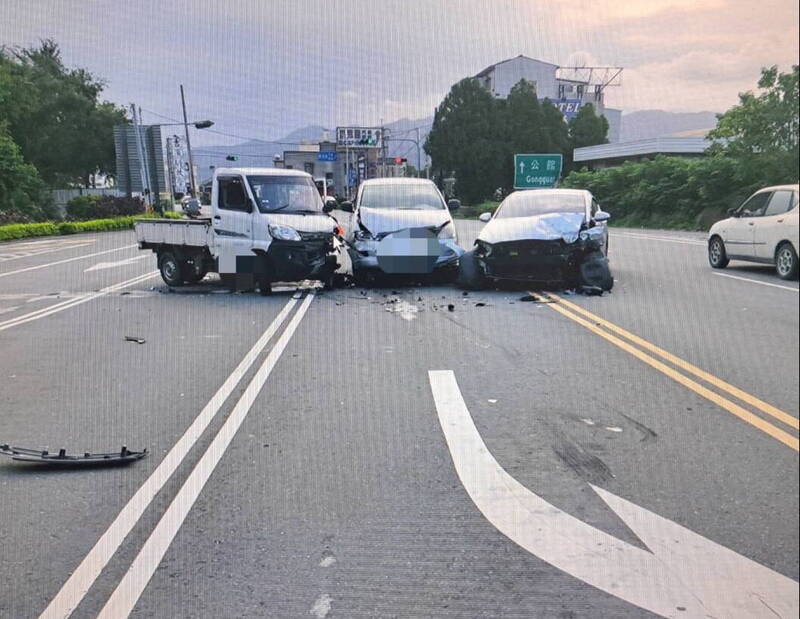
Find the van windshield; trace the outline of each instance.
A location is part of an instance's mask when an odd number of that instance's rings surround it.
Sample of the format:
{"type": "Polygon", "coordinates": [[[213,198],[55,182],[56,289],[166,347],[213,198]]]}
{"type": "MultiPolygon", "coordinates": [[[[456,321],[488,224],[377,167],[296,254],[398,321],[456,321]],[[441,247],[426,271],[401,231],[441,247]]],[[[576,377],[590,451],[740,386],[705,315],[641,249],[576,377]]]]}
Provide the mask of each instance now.
{"type": "Polygon", "coordinates": [[[322,212],[323,205],[315,185],[311,179],[303,176],[248,176],[247,178],[258,208],[261,213],[284,212],[294,212],[311,213],[322,212]]]}
{"type": "Polygon", "coordinates": [[[370,208],[416,210],[441,210],[446,208],[440,195],[434,184],[424,183],[402,184],[387,183],[385,184],[370,184],[364,186],[360,201],[360,207],[370,208]]]}

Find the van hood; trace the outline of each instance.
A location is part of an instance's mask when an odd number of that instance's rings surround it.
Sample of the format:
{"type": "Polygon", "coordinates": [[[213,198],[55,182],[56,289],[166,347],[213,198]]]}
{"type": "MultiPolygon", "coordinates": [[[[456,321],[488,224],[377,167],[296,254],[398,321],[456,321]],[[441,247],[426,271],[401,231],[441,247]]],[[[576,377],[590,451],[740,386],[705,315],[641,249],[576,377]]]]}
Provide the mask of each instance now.
{"type": "Polygon", "coordinates": [[[580,213],[550,213],[535,216],[493,219],[483,228],[477,238],[481,241],[490,244],[505,242],[527,240],[563,240],[567,243],[573,243],[578,240],[581,228],[584,222],[584,215],[580,213]]]}
{"type": "Polygon", "coordinates": [[[440,227],[452,220],[449,211],[444,209],[430,210],[373,209],[361,207],[358,212],[358,220],[374,236],[411,228],[440,227]]]}
{"type": "Polygon", "coordinates": [[[264,216],[269,224],[276,225],[288,226],[300,232],[307,232],[311,233],[320,232],[333,232],[336,227],[336,220],[324,213],[308,214],[274,213],[265,213],[264,216]]]}

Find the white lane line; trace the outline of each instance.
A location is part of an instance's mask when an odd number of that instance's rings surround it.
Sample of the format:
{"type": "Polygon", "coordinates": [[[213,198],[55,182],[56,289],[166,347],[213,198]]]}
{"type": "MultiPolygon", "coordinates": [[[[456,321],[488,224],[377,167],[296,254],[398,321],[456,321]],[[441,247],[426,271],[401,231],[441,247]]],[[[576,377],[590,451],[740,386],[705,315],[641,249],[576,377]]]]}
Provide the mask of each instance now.
{"type": "Polygon", "coordinates": [[[614,231],[612,227],[610,232],[611,238],[618,237],[633,238],[659,241],[701,246],[705,247],[708,244],[702,240],[679,237],[675,237],[653,236],[651,235],[614,231]]]}
{"type": "Polygon", "coordinates": [[[101,262],[84,269],[84,273],[99,270],[103,270],[132,264],[140,260],[151,257],[147,254],[143,254],[129,258],[111,262],[101,262]]]}
{"type": "Polygon", "coordinates": [[[712,274],[714,275],[728,278],[752,283],[780,289],[787,290],[797,293],[800,292],[800,289],[788,286],[767,282],[762,281],[744,277],[721,273],[713,272],[712,274]]]}
{"type": "MultiPolygon", "coordinates": [[[[94,241],[75,242],[55,247],[47,247],[43,248],[19,251],[12,250],[12,253],[0,253],[0,262],[4,262],[28,257],[63,251],[70,249],[80,248],[94,243],[94,241]]],[[[8,248],[0,248],[0,249],[4,250],[8,248]]]]}
{"type": "Polygon", "coordinates": [[[158,275],[158,271],[152,271],[125,281],[117,283],[94,292],[89,293],[54,304],[5,321],[0,323],[0,331],[42,318],[84,303],[122,289],[129,287],[158,275]]]}
{"type": "Polygon", "coordinates": [[[599,488],[592,487],[650,549],[643,550],[604,532],[562,511],[526,488],[504,470],[489,451],[475,426],[452,371],[430,371],[429,379],[439,420],[458,475],[471,499],[491,524],[518,545],[555,567],[603,591],[637,606],[666,617],[713,617],[738,618],[768,616],[767,606],[780,616],[798,616],[798,583],[689,530],[599,488]]]}
{"type": "Polygon", "coordinates": [[[227,399],[284,322],[298,301],[292,297],[232,372],[156,468],[123,508],[108,528],[64,584],[42,614],[41,618],[50,619],[68,617],[79,604],[116,551],[139,520],[156,495],[161,490],[209,425],[227,399]]]}
{"type": "Polygon", "coordinates": [[[132,248],[137,246],[135,243],[117,248],[80,256],[74,257],[45,264],[32,266],[12,271],[0,273],[0,278],[8,276],[40,269],[76,261],[123,250],[132,248]]]}
{"type": "Polygon", "coordinates": [[[310,291],[250,382],[227,419],[203,455],[182,486],[98,616],[98,619],[119,619],[130,614],[203,488],[224,454],[304,316],[315,295],[310,291]]]}

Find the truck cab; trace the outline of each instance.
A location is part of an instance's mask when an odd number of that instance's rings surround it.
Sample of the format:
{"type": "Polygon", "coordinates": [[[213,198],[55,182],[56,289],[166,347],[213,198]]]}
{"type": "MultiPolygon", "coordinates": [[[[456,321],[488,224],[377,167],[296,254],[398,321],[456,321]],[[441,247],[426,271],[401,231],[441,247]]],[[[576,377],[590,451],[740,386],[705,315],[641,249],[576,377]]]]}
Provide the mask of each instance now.
{"type": "Polygon", "coordinates": [[[324,202],[309,174],[300,171],[270,168],[217,168],[212,179],[210,216],[181,220],[153,220],[138,222],[135,227],[140,248],[153,250],[158,255],[158,264],[164,281],[171,286],[198,281],[208,272],[217,272],[232,287],[249,289],[257,285],[263,293],[268,293],[272,282],[316,279],[329,284],[338,265],[340,227],[328,213],[334,204],[330,201],[324,202]]]}

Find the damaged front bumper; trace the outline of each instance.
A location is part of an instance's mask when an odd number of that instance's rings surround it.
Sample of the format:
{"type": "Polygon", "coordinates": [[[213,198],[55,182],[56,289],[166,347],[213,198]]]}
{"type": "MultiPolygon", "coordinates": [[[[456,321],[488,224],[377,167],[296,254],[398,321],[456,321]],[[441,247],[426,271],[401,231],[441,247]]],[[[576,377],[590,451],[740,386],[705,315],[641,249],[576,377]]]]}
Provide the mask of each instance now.
{"type": "Polygon", "coordinates": [[[305,279],[325,279],[339,268],[338,258],[340,243],[333,234],[327,233],[310,234],[301,232],[302,241],[291,241],[273,240],[266,252],[259,251],[254,270],[256,276],[265,277],[272,281],[297,281],[305,279]]]}
{"type": "Polygon", "coordinates": [[[427,274],[450,267],[457,267],[459,258],[465,252],[457,243],[456,238],[440,238],[427,228],[410,228],[391,233],[378,239],[364,236],[358,237],[347,247],[354,271],[367,270],[378,270],[388,274],[427,274]]]}
{"type": "Polygon", "coordinates": [[[476,244],[475,254],[478,264],[486,277],[499,280],[527,281],[544,283],[572,281],[578,279],[580,266],[588,255],[602,250],[600,239],[594,238],[580,238],[574,242],[568,243],[562,239],[552,240],[525,240],[488,244],[479,240],[476,244]]]}

